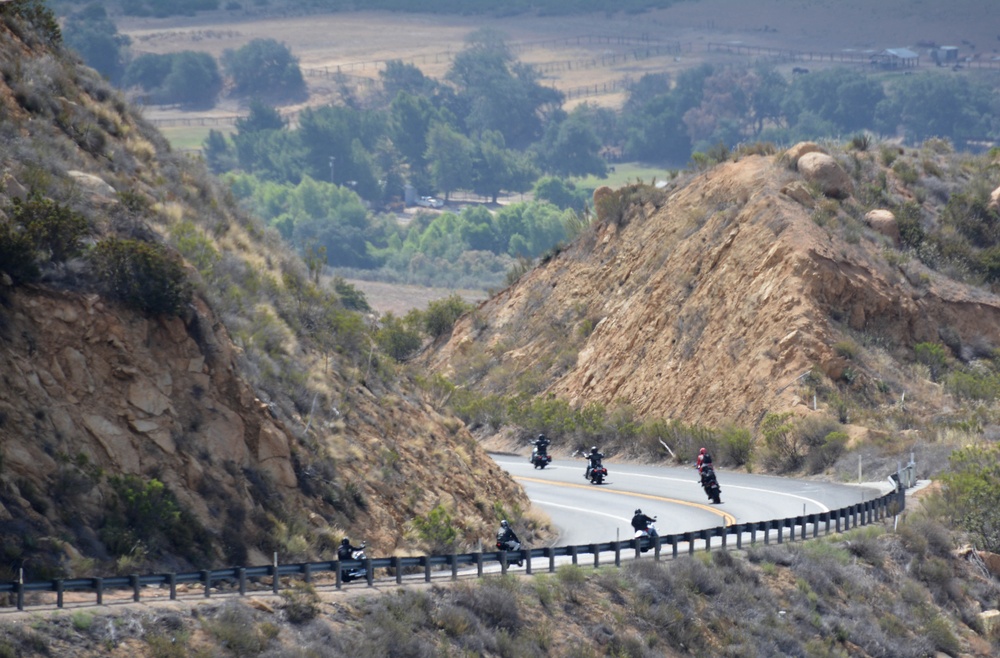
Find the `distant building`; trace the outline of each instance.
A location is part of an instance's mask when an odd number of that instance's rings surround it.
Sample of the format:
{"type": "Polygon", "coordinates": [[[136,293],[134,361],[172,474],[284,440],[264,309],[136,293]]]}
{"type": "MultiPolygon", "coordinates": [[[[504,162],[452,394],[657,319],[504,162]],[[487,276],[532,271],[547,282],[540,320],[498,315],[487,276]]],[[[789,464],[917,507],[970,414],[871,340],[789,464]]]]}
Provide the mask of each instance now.
{"type": "Polygon", "coordinates": [[[909,68],[918,66],[919,62],[919,55],[915,52],[906,48],[890,48],[882,51],[871,58],[871,63],[875,66],[886,69],[909,68]]]}

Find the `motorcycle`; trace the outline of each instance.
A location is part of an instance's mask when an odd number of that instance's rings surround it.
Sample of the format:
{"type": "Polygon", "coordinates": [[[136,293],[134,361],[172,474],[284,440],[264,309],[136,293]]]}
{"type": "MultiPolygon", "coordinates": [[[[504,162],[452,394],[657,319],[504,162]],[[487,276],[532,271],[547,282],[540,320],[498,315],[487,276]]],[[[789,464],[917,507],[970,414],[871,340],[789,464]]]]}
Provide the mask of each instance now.
{"type": "MultiPolygon", "coordinates": [[[[520,542],[513,540],[509,540],[504,543],[498,541],[496,545],[497,549],[510,552],[520,551],[521,546],[520,542]]],[[[515,564],[519,567],[523,566],[523,560],[518,560],[515,564]]]]}
{"type": "Polygon", "coordinates": [[[711,467],[703,467],[701,474],[701,484],[709,500],[714,504],[721,504],[721,490],[714,471],[711,467]]]}
{"type": "Polygon", "coordinates": [[[634,537],[638,544],[641,552],[646,552],[653,547],[658,534],[653,523],[648,523],[646,530],[636,530],[634,537]]]}
{"type": "Polygon", "coordinates": [[[533,465],[535,469],[544,469],[547,465],[551,463],[552,459],[546,452],[539,452],[536,447],[532,452],[529,462],[533,465]]]}
{"type": "Polygon", "coordinates": [[[599,460],[597,463],[588,467],[587,476],[592,484],[602,484],[608,473],[606,469],[599,460]]]}
{"type": "Polygon", "coordinates": [[[351,552],[352,560],[357,560],[363,563],[355,567],[347,568],[342,568],[342,581],[346,583],[354,580],[367,578],[367,570],[364,565],[366,558],[365,550],[366,543],[362,542],[358,549],[351,552]]]}

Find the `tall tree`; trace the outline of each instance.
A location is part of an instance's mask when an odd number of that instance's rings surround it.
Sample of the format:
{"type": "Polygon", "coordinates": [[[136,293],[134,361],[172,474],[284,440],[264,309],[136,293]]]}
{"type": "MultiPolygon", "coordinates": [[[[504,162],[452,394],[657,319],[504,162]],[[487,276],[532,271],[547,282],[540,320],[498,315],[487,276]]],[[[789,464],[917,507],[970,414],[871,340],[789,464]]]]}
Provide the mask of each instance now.
{"type": "Polygon", "coordinates": [[[468,189],[472,183],[472,158],[473,146],[470,140],[445,124],[438,123],[433,125],[428,136],[428,145],[427,158],[430,164],[431,174],[435,187],[444,193],[446,200],[452,192],[458,189],[468,189]]]}
{"type": "Polygon", "coordinates": [[[558,109],[562,101],[562,93],[539,84],[540,76],[534,68],[516,61],[499,32],[484,28],[470,35],[465,49],[457,54],[447,76],[457,87],[460,95],[466,99],[467,113],[463,114],[468,132],[473,135],[486,130],[496,130],[503,134],[506,144],[512,148],[525,148],[541,136],[546,115],[558,109]]]}
{"type": "Polygon", "coordinates": [[[273,39],[255,39],[236,50],[226,50],[223,54],[222,60],[225,71],[232,78],[234,86],[233,93],[239,96],[275,101],[293,101],[303,99],[306,95],[306,85],[301,72],[298,61],[287,46],[273,39]]]}

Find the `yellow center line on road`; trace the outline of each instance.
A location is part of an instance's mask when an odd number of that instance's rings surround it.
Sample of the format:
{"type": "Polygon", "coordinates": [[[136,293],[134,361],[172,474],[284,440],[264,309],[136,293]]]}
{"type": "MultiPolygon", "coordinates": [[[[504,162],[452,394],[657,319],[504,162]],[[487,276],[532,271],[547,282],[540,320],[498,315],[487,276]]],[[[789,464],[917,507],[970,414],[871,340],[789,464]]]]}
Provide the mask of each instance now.
{"type": "Polygon", "coordinates": [[[584,485],[520,476],[512,476],[517,480],[563,487],[585,489],[591,491],[598,491],[604,493],[636,497],[692,507],[700,509],[722,517],[726,526],[736,525],[736,518],[730,514],[704,504],[697,503],[666,497],[641,493],[620,491],[611,489],[594,489],[593,485],[584,485]]]}

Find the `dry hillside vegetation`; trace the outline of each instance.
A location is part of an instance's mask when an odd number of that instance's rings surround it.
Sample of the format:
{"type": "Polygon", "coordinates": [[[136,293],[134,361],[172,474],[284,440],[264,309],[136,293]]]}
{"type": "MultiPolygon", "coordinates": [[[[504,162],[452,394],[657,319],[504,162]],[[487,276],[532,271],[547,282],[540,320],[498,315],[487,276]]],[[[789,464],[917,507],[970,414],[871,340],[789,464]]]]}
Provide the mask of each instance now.
{"type": "Polygon", "coordinates": [[[0,158],[0,425],[0,580],[12,580],[23,567],[25,580],[222,564],[269,563],[275,551],[283,561],[327,557],[346,532],[379,555],[427,549],[429,534],[415,531],[412,522],[432,512],[452,531],[445,541],[471,546],[491,532],[498,513],[519,518],[529,507],[523,492],[482,451],[457,418],[436,410],[412,380],[373,348],[369,319],[347,308],[333,290],[316,284],[305,265],[256,220],[243,214],[196,161],[172,152],[165,140],[92,71],[78,66],[50,35],[34,32],[12,14],[0,11],[0,133],[6,146],[0,158]]]}
{"type": "MultiPolygon", "coordinates": [[[[457,323],[450,339],[425,354],[425,363],[460,387],[488,399],[559,399],[578,410],[598,405],[608,413],[604,436],[594,437],[624,452],[661,453],[660,434],[637,435],[633,420],[677,420],[704,427],[740,426],[760,439],[787,412],[856,438],[871,434],[888,440],[882,452],[933,442],[960,420],[971,420],[970,430],[995,422],[995,391],[977,399],[946,374],[978,363],[985,381],[992,381],[991,359],[1000,343],[1000,298],[972,271],[975,261],[946,220],[953,217],[962,192],[981,200],[1000,184],[1000,173],[990,158],[955,155],[941,142],[908,151],[859,139],[854,146],[827,145],[833,156],[803,156],[830,160],[848,191],[823,195],[824,182],[801,172],[797,160],[805,145],[780,154],[765,145],[740,153],[703,172],[681,176],[664,189],[640,183],[595,192],[596,220],[569,246],[554,253],[457,323]],[[867,215],[872,209],[892,209],[888,228],[867,215]]],[[[590,442],[582,431],[549,426],[566,450],[590,442]]],[[[782,460],[787,467],[799,467],[807,445],[802,445],[794,459],[782,460]]],[[[672,446],[682,462],[693,457],[684,443],[672,446]]],[[[479,411],[466,420],[489,424],[491,412],[479,411]]],[[[987,224],[995,220],[995,210],[982,215],[987,224]]],[[[505,420],[518,424],[517,413],[505,420]]]]}
{"type": "Polygon", "coordinates": [[[775,656],[990,656],[1000,648],[996,606],[1000,587],[975,551],[953,549],[948,531],[928,519],[913,517],[895,532],[875,526],[803,544],[758,545],[741,554],[715,551],[660,564],[648,559],[596,570],[564,564],[552,575],[489,577],[483,581],[431,586],[416,585],[384,592],[332,592],[298,584],[267,600],[187,601],[167,606],[88,610],[34,619],[31,624],[0,624],[0,651],[10,655],[137,656],[221,655],[299,657],[410,655],[415,656],[775,656]]]}

